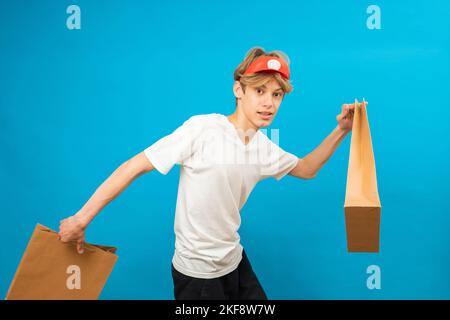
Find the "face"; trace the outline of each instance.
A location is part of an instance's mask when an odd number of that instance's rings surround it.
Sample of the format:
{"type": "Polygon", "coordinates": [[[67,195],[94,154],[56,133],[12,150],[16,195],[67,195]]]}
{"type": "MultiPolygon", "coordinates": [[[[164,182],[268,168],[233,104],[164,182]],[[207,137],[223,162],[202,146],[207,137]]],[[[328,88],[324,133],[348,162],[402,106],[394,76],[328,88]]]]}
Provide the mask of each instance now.
{"type": "Polygon", "coordinates": [[[241,100],[237,107],[240,107],[242,112],[250,123],[252,127],[259,128],[264,127],[268,127],[272,122],[284,97],[284,93],[278,82],[274,78],[261,87],[253,87],[247,86],[244,93],[238,80],[235,82],[234,89],[235,96],[241,100]]]}

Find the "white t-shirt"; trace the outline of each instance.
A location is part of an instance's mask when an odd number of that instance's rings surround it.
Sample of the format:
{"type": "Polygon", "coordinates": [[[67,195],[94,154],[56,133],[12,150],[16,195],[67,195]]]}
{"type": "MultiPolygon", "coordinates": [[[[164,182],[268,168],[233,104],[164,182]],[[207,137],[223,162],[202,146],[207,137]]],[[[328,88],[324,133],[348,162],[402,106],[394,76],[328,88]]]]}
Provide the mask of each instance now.
{"type": "Polygon", "coordinates": [[[241,222],[240,211],[257,182],[269,177],[275,177],[278,181],[296,166],[298,158],[292,154],[284,151],[258,129],[246,146],[239,136],[239,132],[224,114],[209,114],[192,116],[171,134],[162,138],[144,150],[145,155],[160,173],[167,174],[175,164],[181,165],[174,229],[176,237],[175,250],[172,262],[175,269],[188,276],[207,279],[220,277],[234,271],[241,260],[243,250],[238,232],[241,222]]]}

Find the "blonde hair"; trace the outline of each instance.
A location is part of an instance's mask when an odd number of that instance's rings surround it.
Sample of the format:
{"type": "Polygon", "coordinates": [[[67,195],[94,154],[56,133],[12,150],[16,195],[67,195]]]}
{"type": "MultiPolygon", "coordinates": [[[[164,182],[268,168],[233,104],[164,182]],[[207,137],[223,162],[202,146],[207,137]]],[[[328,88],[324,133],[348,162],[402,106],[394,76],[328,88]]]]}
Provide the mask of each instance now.
{"type": "MultiPolygon", "coordinates": [[[[288,93],[292,92],[293,88],[292,84],[287,80],[278,72],[259,72],[252,74],[242,75],[251,63],[261,56],[273,56],[281,59],[285,61],[289,67],[290,61],[288,56],[282,51],[276,50],[266,53],[264,49],[260,47],[255,47],[248,51],[243,61],[239,64],[235,70],[234,75],[234,80],[239,81],[245,94],[245,88],[248,86],[255,87],[259,87],[264,85],[272,79],[276,80],[284,92],[284,93],[288,93]]],[[[236,106],[237,104],[237,97],[236,99],[236,106]]]]}

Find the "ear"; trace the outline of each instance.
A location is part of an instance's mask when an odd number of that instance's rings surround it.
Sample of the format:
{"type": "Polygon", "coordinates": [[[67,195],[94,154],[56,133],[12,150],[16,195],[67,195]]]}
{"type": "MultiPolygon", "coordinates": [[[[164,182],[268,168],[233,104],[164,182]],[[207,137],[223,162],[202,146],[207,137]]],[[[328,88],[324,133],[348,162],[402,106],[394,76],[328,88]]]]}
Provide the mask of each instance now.
{"type": "Polygon", "coordinates": [[[233,87],[233,91],[236,98],[241,99],[244,94],[244,92],[241,85],[239,81],[235,81],[233,87]]]}

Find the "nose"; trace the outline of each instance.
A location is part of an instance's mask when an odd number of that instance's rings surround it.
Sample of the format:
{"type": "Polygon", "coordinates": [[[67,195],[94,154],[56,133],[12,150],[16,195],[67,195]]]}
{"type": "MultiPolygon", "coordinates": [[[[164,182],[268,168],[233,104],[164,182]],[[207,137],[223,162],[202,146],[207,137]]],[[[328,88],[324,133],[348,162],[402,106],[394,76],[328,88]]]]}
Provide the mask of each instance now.
{"type": "Polygon", "coordinates": [[[265,97],[263,103],[264,101],[263,106],[269,109],[274,105],[273,98],[270,94],[269,95],[265,95],[267,96],[265,97]]]}

